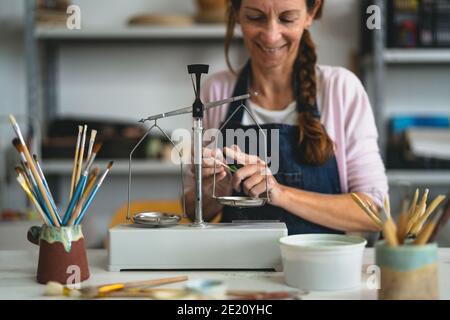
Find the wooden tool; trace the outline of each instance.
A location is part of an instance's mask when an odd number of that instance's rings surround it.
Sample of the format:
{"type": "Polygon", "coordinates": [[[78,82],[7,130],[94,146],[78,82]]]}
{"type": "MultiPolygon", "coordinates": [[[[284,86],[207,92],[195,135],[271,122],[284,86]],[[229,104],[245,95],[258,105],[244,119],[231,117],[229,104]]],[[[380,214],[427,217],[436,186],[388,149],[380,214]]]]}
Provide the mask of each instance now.
{"type": "Polygon", "coordinates": [[[420,231],[428,218],[433,212],[441,203],[445,198],[445,196],[443,195],[438,195],[426,209],[424,214],[420,216],[412,227],[411,231],[409,232],[413,235],[417,235],[420,231]]]}
{"type": "Polygon", "coordinates": [[[436,227],[433,232],[429,240],[429,242],[433,242],[436,241],[437,236],[440,230],[447,224],[450,219],[450,194],[447,199],[448,199],[446,205],[444,206],[443,213],[439,219],[437,223],[436,227]]]}
{"type": "Polygon", "coordinates": [[[438,212],[432,221],[428,222],[421,230],[418,234],[416,238],[413,243],[415,245],[424,245],[428,243],[441,217],[444,213],[443,209],[442,211],[438,212]]]}
{"type": "Polygon", "coordinates": [[[397,227],[394,221],[393,221],[390,209],[389,201],[387,197],[385,197],[384,202],[384,208],[383,212],[386,219],[383,224],[383,234],[386,241],[389,246],[395,247],[399,245],[399,243],[397,235],[397,227]]]}
{"type": "Polygon", "coordinates": [[[46,289],[46,295],[53,296],[59,296],[63,295],[68,296],[78,296],[86,298],[91,298],[102,297],[106,296],[110,293],[121,290],[126,289],[141,287],[154,287],[174,283],[186,281],[188,280],[188,276],[175,276],[177,277],[164,278],[124,283],[119,282],[96,286],[91,286],[82,288],[78,290],[70,289],[58,283],[52,282],[48,282],[46,289]]]}
{"type": "Polygon", "coordinates": [[[369,217],[373,222],[377,224],[380,228],[381,229],[383,225],[382,222],[375,212],[373,212],[367,204],[355,193],[351,193],[351,196],[352,198],[355,202],[369,217]]]}
{"type": "Polygon", "coordinates": [[[413,226],[416,222],[419,217],[425,212],[426,208],[426,203],[429,191],[429,189],[426,189],[419,204],[415,206],[414,212],[411,215],[408,222],[407,227],[407,234],[409,234],[410,233],[413,226]]]}
{"type": "Polygon", "coordinates": [[[72,198],[73,192],[74,192],[76,176],[78,167],[78,161],[80,145],[81,141],[81,137],[83,129],[83,127],[82,126],[78,126],[78,134],[74,159],[72,174],[71,181],[70,194],[69,198],[72,198]]]}
{"type": "Polygon", "coordinates": [[[398,233],[399,243],[403,243],[406,238],[407,237],[410,226],[409,227],[409,222],[412,218],[416,209],[419,195],[419,189],[416,189],[413,198],[410,203],[408,210],[407,208],[406,218],[402,217],[402,213],[400,214],[398,227],[398,233]],[[399,221],[401,217],[402,221],[399,221]]]}

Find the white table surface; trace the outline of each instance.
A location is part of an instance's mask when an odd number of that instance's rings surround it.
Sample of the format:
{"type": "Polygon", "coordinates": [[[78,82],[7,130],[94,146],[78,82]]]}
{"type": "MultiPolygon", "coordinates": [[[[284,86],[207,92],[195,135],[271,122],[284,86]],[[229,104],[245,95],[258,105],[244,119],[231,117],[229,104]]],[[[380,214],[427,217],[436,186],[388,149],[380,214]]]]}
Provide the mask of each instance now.
{"type": "MultiPolygon", "coordinates": [[[[228,289],[241,290],[286,291],[295,290],[284,284],[283,274],[278,272],[232,271],[145,271],[119,272],[110,272],[106,270],[107,256],[106,250],[87,250],[91,276],[83,285],[96,285],[122,281],[144,280],[179,275],[188,275],[190,280],[202,278],[224,280],[227,285],[228,289]]],[[[31,251],[0,251],[0,299],[53,299],[43,295],[45,286],[37,283],[35,279],[38,257],[38,250],[31,251]]],[[[301,299],[377,299],[377,290],[367,289],[366,278],[371,275],[366,272],[368,266],[374,263],[374,249],[366,248],[364,256],[363,274],[361,287],[353,290],[333,292],[311,292],[303,295],[301,299]]],[[[439,278],[440,298],[450,300],[450,248],[439,249],[439,278]]],[[[176,283],[164,287],[183,287],[183,283],[176,283]]]]}

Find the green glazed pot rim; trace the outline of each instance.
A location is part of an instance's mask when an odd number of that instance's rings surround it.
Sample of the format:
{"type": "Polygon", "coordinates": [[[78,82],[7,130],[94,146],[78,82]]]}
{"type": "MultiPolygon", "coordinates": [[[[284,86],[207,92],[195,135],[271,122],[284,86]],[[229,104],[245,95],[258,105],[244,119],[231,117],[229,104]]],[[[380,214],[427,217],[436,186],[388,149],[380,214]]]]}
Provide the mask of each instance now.
{"type": "Polygon", "coordinates": [[[412,241],[406,244],[395,247],[388,246],[384,240],[381,240],[376,242],[375,247],[377,249],[387,250],[408,252],[413,251],[434,250],[438,248],[437,243],[435,242],[423,245],[413,245],[412,241]]]}

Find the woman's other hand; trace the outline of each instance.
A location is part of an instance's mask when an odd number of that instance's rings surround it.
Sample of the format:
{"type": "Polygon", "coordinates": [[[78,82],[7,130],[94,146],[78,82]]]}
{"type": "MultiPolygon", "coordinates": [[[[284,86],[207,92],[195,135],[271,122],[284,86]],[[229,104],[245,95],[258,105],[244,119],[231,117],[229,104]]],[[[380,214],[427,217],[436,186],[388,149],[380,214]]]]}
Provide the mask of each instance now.
{"type": "Polygon", "coordinates": [[[231,183],[233,189],[239,192],[243,191],[247,195],[251,197],[259,197],[267,191],[269,192],[270,203],[276,206],[279,201],[281,194],[282,185],[277,182],[269,168],[267,167],[265,162],[255,155],[249,155],[241,151],[238,146],[234,145],[229,148],[225,146],[224,151],[226,156],[234,160],[239,164],[244,166],[238,170],[233,174],[231,183]],[[266,187],[266,177],[267,179],[267,190],[266,187]],[[242,185],[243,190],[240,189],[242,185]]]}

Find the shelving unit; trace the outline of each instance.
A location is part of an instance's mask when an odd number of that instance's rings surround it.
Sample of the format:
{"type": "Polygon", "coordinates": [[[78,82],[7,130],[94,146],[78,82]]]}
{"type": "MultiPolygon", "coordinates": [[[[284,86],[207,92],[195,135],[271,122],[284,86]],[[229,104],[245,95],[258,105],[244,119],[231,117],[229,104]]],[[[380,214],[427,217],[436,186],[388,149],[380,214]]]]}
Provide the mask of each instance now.
{"type": "Polygon", "coordinates": [[[415,185],[428,185],[441,186],[445,187],[450,185],[450,170],[388,170],[387,172],[389,183],[393,184],[407,181],[415,185]]]}
{"type": "Polygon", "coordinates": [[[418,64],[450,64],[450,49],[429,48],[431,49],[388,49],[384,50],[383,57],[386,64],[409,64],[413,63],[418,64]]]}
{"type": "MultiPolygon", "coordinates": [[[[226,30],[224,25],[205,25],[199,24],[185,27],[170,27],[156,26],[146,27],[128,26],[108,28],[97,28],[93,27],[84,28],[80,30],[70,30],[64,27],[50,27],[40,26],[35,29],[35,37],[40,40],[57,40],[61,41],[80,40],[169,40],[179,39],[200,40],[223,40],[226,30]]],[[[237,32],[236,37],[241,36],[237,32]]]]}
{"type": "MultiPolygon", "coordinates": [[[[57,106],[58,94],[58,68],[60,48],[65,45],[74,43],[78,46],[102,43],[113,44],[127,42],[146,44],[154,42],[180,41],[184,43],[192,42],[197,43],[205,42],[223,45],[226,29],[225,24],[194,24],[186,27],[176,26],[134,26],[130,25],[96,26],[84,26],[79,30],[69,30],[65,25],[57,26],[35,25],[35,19],[36,13],[35,0],[26,0],[25,31],[25,37],[27,68],[27,77],[28,111],[30,115],[43,121],[42,128],[46,128],[46,124],[58,114],[57,106]]],[[[235,39],[240,39],[241,35],[238,28],[235,33],[235,39]]],[[[38,140],[34,149],[39,150],[41,144],[38,140]]]]}
{"type": "MultiPolygon", "coordinates": [[[[172,83],[174,68],[184,77],[180,82],[184,87],[179,90],[184,97],[192,91],[189,76],[180,66],[186,67],[184,61],[200,59],[199,63],[209,55],[203,55],[203,47],[214,52],[214,59],[219,51],[223,56],[223,42],[226,31],[225,25],[207,24],[197,24],[186,27],[160,27],[152,26],[144,27],[121,25],[115,25],[104,27],[83,24],[81,30],[69,30],[64,25],[59,27],[36,25],[35,20],[36,11],[35,0],[26,0],[25,26],[27,74],[28,113],[42,122],[41,126],[44,130],[47,123],[60,115],[61,107],[67,104],[61,97],[66,93],[59,84],[72,79],[63,76],[67,66],[77,66],[81,59],[89,59],[94,52],[94,62],[103,57],[98,53],[104,49],[111,61],[120,57],[133,59],[133,53],[141,54],[137,57],[147,64],[148,77],[143,76],[142,68],[131,63],[133,70],[137,69],[137,81],[142,81],[141,90],[158,77],[163,77],[160,81],[152,84],[154,88],[151,94],[157,96],[154,100],[145,100],[150,106],[155,105],[159,108],[175,108],[179,104],[172,105],[170,98],[177,95],[170,91],[165,92],[164,85],[177,87],[178,83],[172,83]],[[78,50],[82,57],[76,62],[70,59],[71,50],[78,50]],[[121,56],[115,53],[130,49],[130,54],[121,56]],[[167,64],[167,59],[178,59],[172,64],[167,64]],[[171,103],[160,100],[167,96],[171,103]],[[160,60],[150,60],[163,55],[160,60]],[[70,65],[64,63],[75,63],[70,65]]],[[[132,199],[174,199],[179,197],[180,189],[180,166],[172,163],[151,160],[133,159],[133,176],[132,199]]],[[[91,215],[90,225],[94,227],[109,223],[110,215],[127,200],[128,159],[116,159],[112,170],[91,208],[98,215],[91,215]]],[[[44,173],[50,177],[49,182],[55,189],[54,196],[63,208],[67,205],[72,167],[72,159],[65,160],[47,160],[42,162],[44,173]]],[[[107,65],[115,70],[112,76],[124,76],[120,73],[127,68],[120,59],[107,65]]],[[[95,63],[81,68],[88,73],[87,78],[98,76],[93,69],[97,67],[95,63]]],[[[241,49],[240,33],[236,32],[235,52],[240,55],[241,49]]],[[[103,170],[107,162],[99,159],[96,164],[103,170]]],[[[137,121],[147,113],[130,116],[137,121]]],[[[131,97],[135,92],[131,90],[122,95],[131,97]]],[[[39,150],[41,145],[39,140],[34,149],[39,150]]],[[[98,96],[92,96],[93,101],[98,101],[98,96]]],[[[154,112],[145,108],[145,112],[154,112]]]]}
{"type": "MultiPolygon", "coordinates": [[[[391,110],[394,106],[390,103],[386,87],[390,69],[394,69],[407,71],[409,67],[432,68],[438,68],[442,65],[445,68],[449,68],[449,76],[448,80],[450,85],[450,48],[403,48],[395,49],[386,47],[386,38],[387,24],[384,18],[386,17],[386,0],[375,0],[374,4],[378,6],[381,10],[382,25],[380,30],[374,30],[373,45],[373,53],[362,58],[362,68],[365,74],[371,73],[372,77],[371,82],[373,107],[379,133],[379,143],[384,159],[387,141],[388,116],[392,114],[391,110]]],[[[406,181],[416,185],[433,185],[443,187],[450,188],[450,170],[387,170],[388,179],[390,184],[400,181],[406,181]]],[[[420,112],[430,114],[430,108],[421,108],[409,107],[408,113],[415,113],[420,112]]],[[[434,112],[439,113],[445,111],[450,115],[450,101],[448,101],[448,110],[441,106],[436,106],[434,112]]],[[[409,103],[410,96],[405,96],[405,104],[409,103]]],[[[428,85],[432,86],[436,84],[431,81],[428,85]]],[[[420,77],[420,73],[414,76],[420,77]]],[[[428,93],[424,88],[424,94],[428,93]]]]}
{"type": "MultiPolygon", "coordinates": [[[[172,163],[154,160],[133,160],[132,166],[134,174],[145,175],[176,175],[180,174],[180,166],[172,163]]],[[[49,175],[71,175],[73,162],[66,160],[48,160],[43,163],[43,170],[49,175]]],[[[128,175],[129,165],[128,160],[122,159],[116,159],[114,162],[114,170],[111,170],[111,175],[128,175]]],[[[106,167],[108,161],[101,160],[97,160],[95,164],[101,168],[106,167]]]]}

